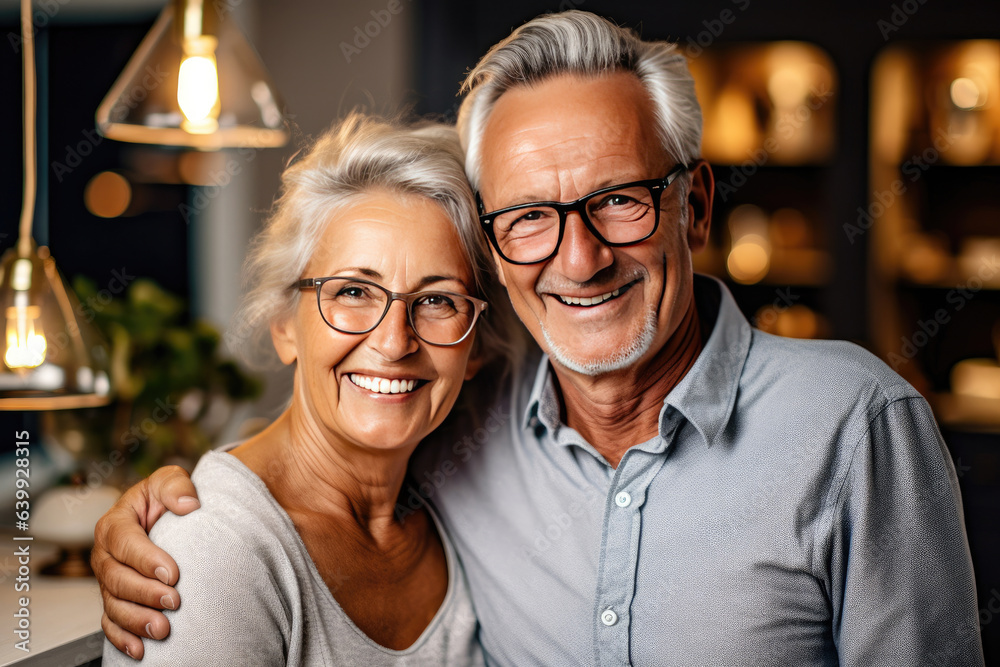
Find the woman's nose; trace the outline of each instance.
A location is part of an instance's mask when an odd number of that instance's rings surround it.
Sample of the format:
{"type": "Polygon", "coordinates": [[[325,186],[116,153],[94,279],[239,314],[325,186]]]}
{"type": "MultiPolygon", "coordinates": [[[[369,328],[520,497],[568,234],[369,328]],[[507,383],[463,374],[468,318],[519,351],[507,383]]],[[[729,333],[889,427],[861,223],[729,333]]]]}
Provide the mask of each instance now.
{"type": "Polygon", "coordinates": [[[410,324],[405,302],[397,300],[390,305],[388,311],[383,319],[379,324],[368,336],[368,343],[386,359],[392,361],[400,359],[416,351],[419,346],[418,340],[410,324]]]}

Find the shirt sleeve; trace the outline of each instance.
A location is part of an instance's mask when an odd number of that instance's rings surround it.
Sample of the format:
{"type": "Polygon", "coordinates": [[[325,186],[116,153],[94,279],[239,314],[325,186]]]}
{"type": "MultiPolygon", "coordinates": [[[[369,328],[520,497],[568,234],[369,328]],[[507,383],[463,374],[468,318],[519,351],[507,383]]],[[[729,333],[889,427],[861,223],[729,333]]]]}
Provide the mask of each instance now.
{"type": "Polygon", "coordinates": [[[219,518],[208,514],[202,509],[184,517],[167,514],[156,524],[151,535],[154,542],[171,554],[178,565],[180,574],[177,587],[182,602],[177,610],[164,612],[170,622],[170,635],[161,641],[144,638],[144,657],[139,664],[105,641],[104,666],[140,665],[145,667],[199,665],[233,665],[260,666],[285,665],[290,623],[285,603],[273,576],[251,547],[219,518]]]}
{"type": "Polygon", "coordinates": [[[972,564],[965,529],[957,476],[949,453],[925,400],[915,396],[892,401],[871,419],[866,433],[857,444],[841,487],[835,497],[830,552],[830,592],[833,611],[833,634],[842,666],[897,665],[984,665],[972,564]]]}

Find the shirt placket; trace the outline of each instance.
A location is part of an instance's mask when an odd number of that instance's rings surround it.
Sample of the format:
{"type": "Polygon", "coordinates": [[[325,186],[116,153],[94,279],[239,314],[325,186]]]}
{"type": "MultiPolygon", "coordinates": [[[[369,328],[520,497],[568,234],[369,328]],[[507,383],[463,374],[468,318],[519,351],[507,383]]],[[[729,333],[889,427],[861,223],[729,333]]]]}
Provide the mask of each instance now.
{"type": "Polygon", "coordinates": [[[605,508],[602,545],[597,588],[594,627],[596,664],[603,666],[630,665],[629,650],[632,602],[634,597],[642,521],[642,511],[648,487],[666,460],[666,456],[634,449],[628,451],[622,459],[612,480],[605,508]]]}

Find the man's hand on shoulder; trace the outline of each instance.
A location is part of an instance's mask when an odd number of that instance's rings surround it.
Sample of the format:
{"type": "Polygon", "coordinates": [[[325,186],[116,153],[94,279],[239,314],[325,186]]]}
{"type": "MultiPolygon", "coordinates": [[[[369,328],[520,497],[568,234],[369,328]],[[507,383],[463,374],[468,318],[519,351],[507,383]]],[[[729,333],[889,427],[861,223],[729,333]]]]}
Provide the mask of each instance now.
{"type": "Polygon", "coordinates": [[[95,529],[95,542],[91,562],[99,582],[104,606],[102,627],[109,641],[118,649],[137,659],[143,656],[142,638],[162,639],[170,634],[169,620],[158,610],[178,608],[180,602],[179,593],[172,587],[180,576],[174,559],[150,541],[147,534],[157,520],[167,511],[182,516],[200,507],[195,488],[187,472],[177,466],[168,466],[160,469],[127,491],[100,520],[95,529]]]}

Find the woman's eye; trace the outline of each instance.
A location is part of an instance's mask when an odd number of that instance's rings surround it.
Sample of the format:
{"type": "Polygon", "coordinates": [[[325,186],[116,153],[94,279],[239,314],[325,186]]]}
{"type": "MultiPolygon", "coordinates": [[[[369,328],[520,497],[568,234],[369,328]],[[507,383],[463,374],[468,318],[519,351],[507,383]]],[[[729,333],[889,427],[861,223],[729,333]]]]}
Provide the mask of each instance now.
{"type": "Polygon", "coordinates": [[[454,305],[453,301],[447,296],[440,294],[431,294],[422,298],[418,301],[418,305],[430,307],[449,307],[454,305]]]}

